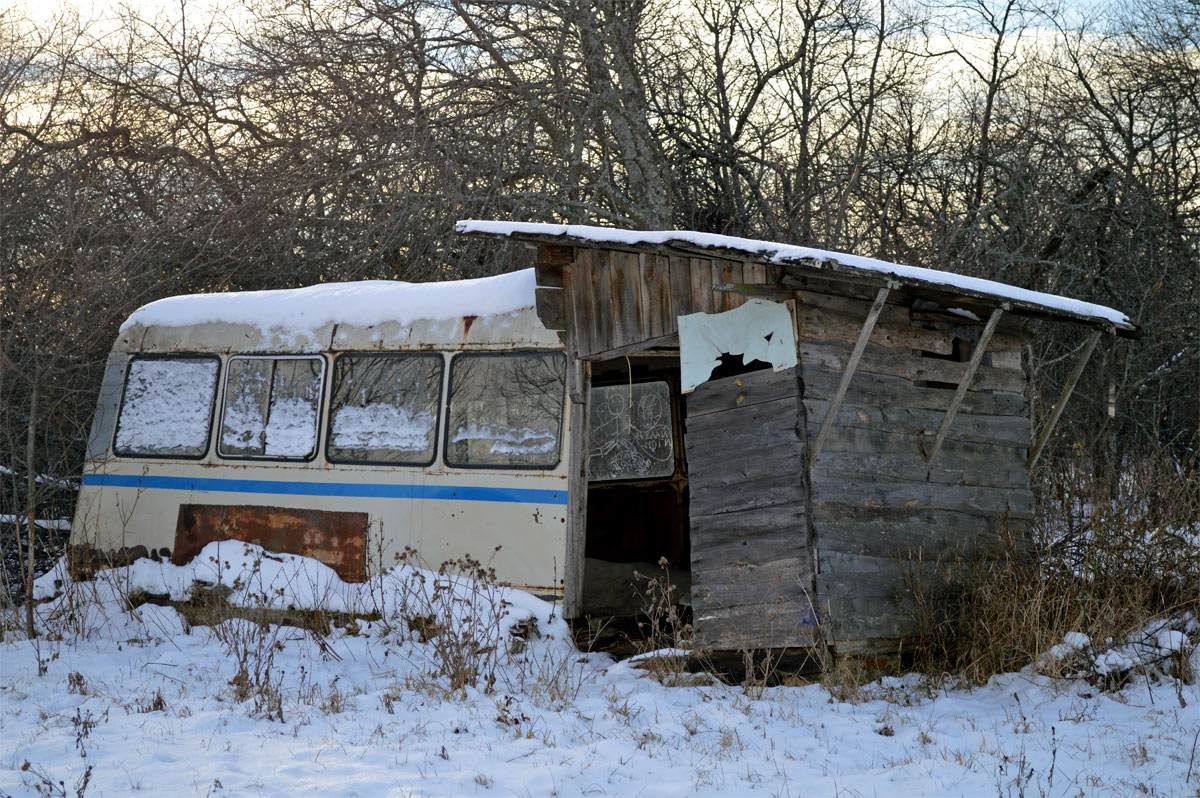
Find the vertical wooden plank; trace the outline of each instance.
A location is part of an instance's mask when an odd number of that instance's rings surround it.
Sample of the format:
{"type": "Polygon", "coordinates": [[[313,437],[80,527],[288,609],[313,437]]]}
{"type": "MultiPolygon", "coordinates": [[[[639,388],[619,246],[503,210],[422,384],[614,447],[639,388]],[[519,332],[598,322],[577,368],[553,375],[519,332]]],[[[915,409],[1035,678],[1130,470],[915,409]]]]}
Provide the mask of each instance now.
{"type": "Polygon", "coordinates": [[[668,259],[670,272],[671,313],[668,332],[672,333],[677,332],[677,316],[694,313],[690,287],[691,281],[692,264],[690,259],[678,256],[672,256],[668,259]]]}
{"type": "MultiPolygon", "coordinates": [[[[729,262],[723,259],[715,259],[711,260],[711,270],[710,285],[725,284],[732,282],[732,276],[729,269],[729,262]]],[[[712,313],[720,313],[729,309],[727,305],[729,294],[722,292],[713,292],[712,307],[712,313]]]]}
{"type": "Polygon", "coordinates": [[[927,467],[931,467],[943,443],[959,407],[962,402],[999,321],[1004,312],[1001,308],[995,308],[991,314],[972,353],[971,357],[941,424],[927,459],[927,467]]]}
{"type": "Polygon", "coordinates": [[[804,333],[806,328],[806,316],[807,306],[800,292],[796,292],[793,299],[788,301],[792,311],[795,338],[798,351],[798,360],[801,339],[805,337],[804,333]]]}
{"type": "Polygon", "coordinates": [[[692,313],[702,312],[713,313],[712,268],[711,262],[707,259],[691,258],[689,262],[690,266],[690,283],[691,309],[692,313]]]}
{"type": "Polygon", "coordinates": [[[587,494],[590,437],[588,428],[591,381],[591,362],[575,360],[569,371],[570,395],[579,397],[581,401],[572,401],[569,416],[570,427],[569,452],[567,537],[565,550],[563,614],[565,618],[575,618],[581,612],[586,540],[587,494]]]}
{"type": "MultiPolygon", "coordinates": [[[[577,261],[565,266],[562,273],[564,302],[566,317],[566,324],[565,343],[568,362],[578,357],[580,342],[580,334],[579,325],[582,318],[578,310],[576,296],[578,292],[577,280],[582,268],[577,261]]],[[[582,258],[586,251],[581,249],[578,253],[578,257],[582,258]]]]}
{"type": "Polygon", "coordinates": [[[645,253],[622,253],[621,270],[625,293],[626,308],[623,314],[629,322],[619,345],[627,345],[642,340],[647,337],[650,321],[648,314],[649,296],[644,267],[646,260],[645,253]]]}
{"type": "MultiPolygon", "coordinates": [[[[740,261],[733,263],[732,271],[732,275],[735,283],[745,283],[745,277],[744,264],[740,261]]],[[[743,304],[747,301],[748,297],[743,294],[735,294],[733,297],[733,307],[737,307],[743,304]]]]}
{"type": "Polygon", "coordinates": [[[571,318],[569,322],[574,332],[574,350],[572,354],[576,357],[589,354],[594,351],[595,341],[598,336],[597,323],[591,310],[593,303],[593,279],[595,267],[595,250],[582,248],[578,251],[576,263],[564,270],[564,288],[568,293],[571,318]]]}
{"type": "MultiPolygon", "coordinates": [[[[742,262],[738,261],[726,261],[723,276],[727,275],[729,279],[722,282],[740,284],[744,282],[744,274],[742,262]]],[[[722,292],[724,295],[723,310],[727,311],[738,307],[746,301],[746,296],[741,294],[726,292],[722,292]]]]}
{"type": "Polygon", "coordinates": [[[653,292],[651,283],[654,278],[654,254],[642,252],[637,254],[633,270],[636,276],[635,285],[637,300],[637,316],[642,338],[651,337],[651,333],[655,326],[653,307],[653,292]]]}
{"type": "Polygon", "coordinates": [[[607,335],[599,344],[601,349],[610,349],[617,345],[616,341],[622,338],[622,331],[625,326],[623,317],[625,308],[625,285],[623,271],[624,252],[604,251],[606,263],[603,295],[607,300],[598,304],[594,311],[606,318],[608,330],[607,335]]]}
{"type": "MultiPolygon", "coordinates": [[[[641,323],[639,306],[640,290],[640,266],[638,254],[622,252],[609,252],[610,286],[608,313],[612,319],[611,334],[604,343],[604,349],[618,348],[640,340],[640,331],[641,323]]],[[[597,307],[597,312],[604,312],[604,307],[597,307]]]]}
{"type": "Polygon", "coordinates": [[[592,347],[587,355],[607,349],[606,342],[611,341],[613,325],[612,298],[611,292],[612,280],[612,253],[607,250],[596,250],[591,285],[589,313],[592,319],[595,335],[592,347]]]}
{"type": "Polygon", "coordinates": [[[641,271],[643,330],[646,337],[655,338],[673,332],[667,320],[673,319],[669,265],[668,259],[664,256],[644,252],[640,257],[641,271]]]}
{"type": "Polygon", "coordinates": [[[708,269],[705,275],[705,287],[709,309],[705,312],[716,313],[721,312],[724,297],[711,289],[712,287],[721,281],[721,263],[719,259],[710,259],[708,262],[708,269]]]}
{"type": "MultiPolygon", "coordinates": [[[[722,259],[713,259],[712,264],[711,285],[732,283],[732,275],[729,262],[722,259]]],[[[723,292],[713,294],[713,313],[724,312],[729,309],[730,294],[723,292]]]]}
{"type": "Polygon", "coordinates": [[[767,282],[766,275],[766,264],[750,262],[742,262],[743,276],[743,282],[750,284],[763,284],[767,282]]]}

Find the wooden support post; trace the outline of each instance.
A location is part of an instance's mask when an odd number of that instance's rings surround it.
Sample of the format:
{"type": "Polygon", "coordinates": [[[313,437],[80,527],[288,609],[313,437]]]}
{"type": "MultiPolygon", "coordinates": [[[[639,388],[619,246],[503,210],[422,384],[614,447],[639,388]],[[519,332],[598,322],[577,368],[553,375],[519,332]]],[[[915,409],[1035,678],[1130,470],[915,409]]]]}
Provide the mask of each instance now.
{"type": "Polygon", "coordinates": [[[989,318],[973,351],[964,373],[949,406],[927,457],[927,468],[931,468],[948,432],[954,418],[967,392],[999,321],[1004,312],[1003,308],[995,308],[989,318]]]}
{"type": "Polygon", "coordinates": [[[570,411],[568,493],[564,578],[563,618],[577,617],[581,613],[586,537],[586,523],[589,456],[589,405],[591,385],[591,363],[575,359],[569,372],[570,411]]]}
{"type": "Polygon", "coordinates": [[[890,290],[888,286],[879,289],[842,375],[836,391],[831,401],[816,438],[809,451],[809,463],[814,463],[832,426],[851,380],[871,335],[876,322],[883,308],[890,290]]]}
{"type": "Polygon", "coordinates": [[[1068,377],[1061,394],[1053,408],[1036,441],[1027,461],[1027,468],[1032,468],[1038,459],[1063,411],[1068,400],[1083,372],[1084,368],[1092,353],[1102,333],[1098,329],[1091,336],[1087,342],[1078,362],[1068,377]]]}

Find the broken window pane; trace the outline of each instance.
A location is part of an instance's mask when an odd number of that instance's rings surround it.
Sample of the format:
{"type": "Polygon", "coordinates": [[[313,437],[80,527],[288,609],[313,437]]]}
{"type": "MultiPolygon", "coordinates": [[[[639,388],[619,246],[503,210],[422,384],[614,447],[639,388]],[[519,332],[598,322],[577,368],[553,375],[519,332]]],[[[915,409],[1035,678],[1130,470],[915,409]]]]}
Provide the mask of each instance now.
{"type": "Polygon", "coordinates": [[[565,357],[556,353],[530,353],[526,354],[474,354],[457,356],[452,362],[451,370],[446,463],[459,466],[497,466],[551,468],[559,462],[561,426],[565,387],[565,357]]]}
{"type": "Polygon", "coordinates": [[[114,449],[119,456],[141,456],[201,457],[207,448],[220,361],[214,357],[191,357],[161,358],[139,357],[132,360],[129,367],[117,428],[114,449]]]}
{"type": "Polygon", "coordinates": [[[596,387],[591,390],[589,473],[589,481],[645,479],[669,476],[675,472],[670,393],[665,381],[624,385],[596,387]]]}
{"type": "Polygon", "coordinates": [[[308,459],[315,453],[317,433],[317,417],[323,377],[323,359],[315,357],[239,357],[230,359],[219,451],[224,456],[295,458],[308,459]]]}
{"type": "Polygon", "coordinates": [[[335,362],[330,428],[327,454],[330,461],[426,465],[433,461],[442,376],[442,357],[435,355],[411,356],[381,355],[341,355],[335,362]]]}

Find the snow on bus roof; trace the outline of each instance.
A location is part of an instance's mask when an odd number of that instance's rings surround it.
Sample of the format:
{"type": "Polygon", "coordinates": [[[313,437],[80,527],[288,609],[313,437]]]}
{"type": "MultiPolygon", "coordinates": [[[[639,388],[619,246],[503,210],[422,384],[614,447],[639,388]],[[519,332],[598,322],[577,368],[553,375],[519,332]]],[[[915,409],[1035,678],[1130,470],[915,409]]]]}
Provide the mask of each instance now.
{"type": "Polygon", "coordinates": [[[1018,287],[995,281],[926,268],[902,265],[867,257],[812,248],[723,235],[684,231],[638,231],[590,226],[472,220],[460,220],[456,226],[457,233],[502,236],[559,238],[589,244],[611,244],[634,247],[648,245],[733,251],[778,264],[816,263],[887,275],[903,284],[940,288],[1019,304],[1037,310],[1109,323],[1127,330],[1137,329],[1127,315],[1109,307],[1018,287]]]}
{"type": "Polygon", "coordinates": [[[139,308],[121,326],[122,332],[133,325],[177,327],[209,323],[245,324],[266,329],[314,330],[328,323],[351,323],[362,326],[370,326],[389,321],[406,325],[418,320],[439,320],[471,315],[480,316],[514,312],[534,306],[535,281],[533,268],[491,277],[427,283],[411,283],[399,281],[368,281],[329,283],[294,289],[183,295],[161,299],[139,308]]]}

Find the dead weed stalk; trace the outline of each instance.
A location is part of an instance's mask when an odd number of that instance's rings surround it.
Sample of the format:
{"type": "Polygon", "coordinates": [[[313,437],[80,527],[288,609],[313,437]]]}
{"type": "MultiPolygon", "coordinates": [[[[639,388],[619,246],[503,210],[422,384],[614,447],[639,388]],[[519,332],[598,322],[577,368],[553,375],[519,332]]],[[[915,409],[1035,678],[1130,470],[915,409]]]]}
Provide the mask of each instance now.
{"type": "MultiPolygon", "coordinates": [[[[908,587],[921,637],[917,666],[927,674],[955,674],[980,684],[996,673],[1017,670],[1034,661],[1048,675],[1082,677],[1104,682],[1105,675],[1081,666],[1081,657],[1042,657],[1069,637],[1090,640],[1091,662],[1105,649],[1135,644],[1137,640],[1200,618],[1200,471],[1183,469],[1162,458],[1133,465],[1117,476],[1096,477],[1081,463],[1068,463],[1045,473],[1041,509],[1028,533],[1014,524],[1003,524],[997,546],[959,561],[938,563],[932,572],[918,567],[908,587]]],[[[1168,675],[1189,680],[1195,675],[1166,666],[1168,675]]]]}

